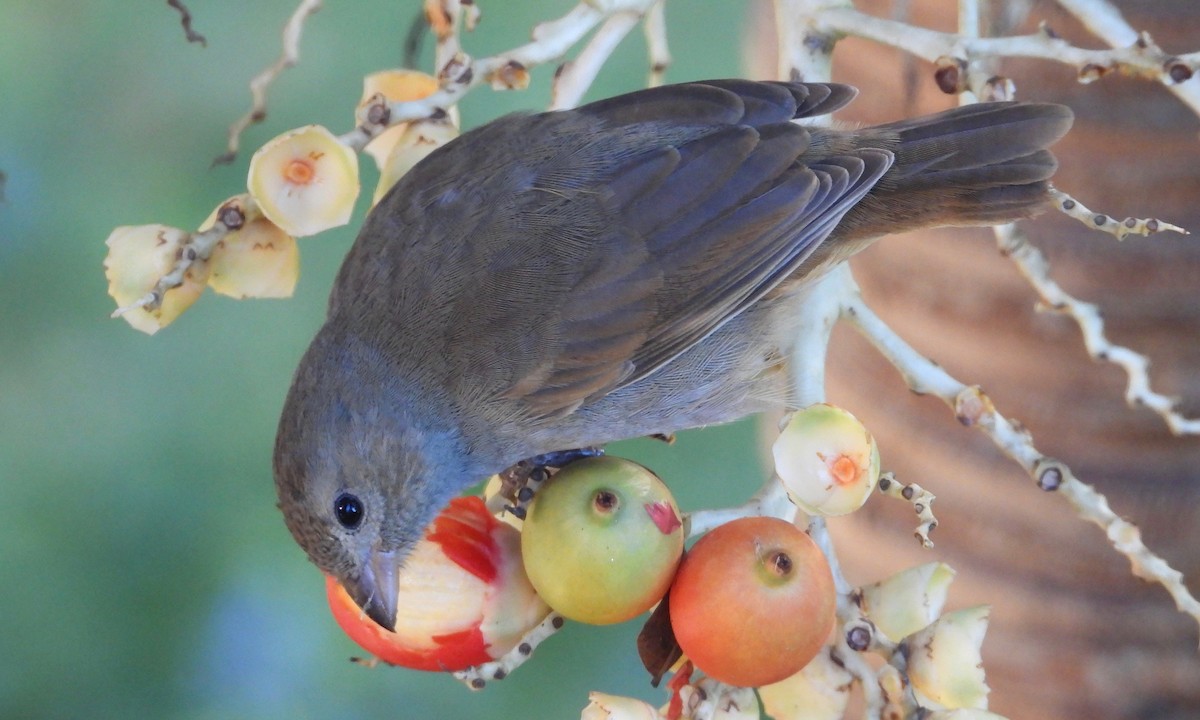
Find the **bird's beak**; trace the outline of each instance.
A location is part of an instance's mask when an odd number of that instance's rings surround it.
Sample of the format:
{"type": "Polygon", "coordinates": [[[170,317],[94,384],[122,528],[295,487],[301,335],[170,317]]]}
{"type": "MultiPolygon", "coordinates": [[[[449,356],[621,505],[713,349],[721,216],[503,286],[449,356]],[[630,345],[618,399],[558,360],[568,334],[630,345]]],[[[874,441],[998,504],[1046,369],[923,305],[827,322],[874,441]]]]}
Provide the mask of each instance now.
{"type": "Polygon", "coordinates": [[[397,553],[375,549],[371,553],[362,574],[357,580],[343,581],[343,586],[368,617],[387,630],[394,631],[397,613],[398,577],[400,566],[397,553]]]}

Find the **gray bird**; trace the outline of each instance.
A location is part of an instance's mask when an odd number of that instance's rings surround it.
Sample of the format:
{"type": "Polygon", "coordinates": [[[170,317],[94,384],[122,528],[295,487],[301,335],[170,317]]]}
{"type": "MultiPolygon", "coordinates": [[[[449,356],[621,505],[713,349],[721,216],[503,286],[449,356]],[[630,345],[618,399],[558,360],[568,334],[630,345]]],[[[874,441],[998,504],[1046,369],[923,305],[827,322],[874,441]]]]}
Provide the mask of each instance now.
{"type": "Polygon", "coordinates": [[[791,120],[830,113],[855,97],[846,85],[722,80],[646,89],[567,111],[509,115],[469,132],[434,152],[399,181],[368,216],[335,281],[325,323],[299,364],[282,412],[273,459],[277,490],[287,527],[313,563],[339,580],[370,617],[390,630],[396,618],[397,573],[427,526],[454,495],[521,460],[553,451],[725,422],[784,405],[787,395],[786,357],[807,285],[881,235],[934,226],[996,224],[1030,216],[1049,205],[1048,183],[1057,163],[1047,148],[1072,125],[1070,109],[1054,104],[994,103],[972,105],[917,119],[855,130],[806,127],[791,120]]]}

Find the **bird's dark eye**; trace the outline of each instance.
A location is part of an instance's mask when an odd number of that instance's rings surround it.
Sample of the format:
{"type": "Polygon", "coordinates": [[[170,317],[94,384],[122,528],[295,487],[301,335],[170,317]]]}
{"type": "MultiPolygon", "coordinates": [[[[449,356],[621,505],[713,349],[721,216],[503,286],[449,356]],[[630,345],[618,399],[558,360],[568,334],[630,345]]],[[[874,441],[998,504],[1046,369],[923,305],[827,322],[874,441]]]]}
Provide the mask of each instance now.
{"type": "Polygon", "coordinates": [[[349,530],[357,529],[361,524],[365,515],[365,508],[358,497],[349,493],[341,493],[335,500],[334,507],[336,519],[343,527],[349,530]]]}

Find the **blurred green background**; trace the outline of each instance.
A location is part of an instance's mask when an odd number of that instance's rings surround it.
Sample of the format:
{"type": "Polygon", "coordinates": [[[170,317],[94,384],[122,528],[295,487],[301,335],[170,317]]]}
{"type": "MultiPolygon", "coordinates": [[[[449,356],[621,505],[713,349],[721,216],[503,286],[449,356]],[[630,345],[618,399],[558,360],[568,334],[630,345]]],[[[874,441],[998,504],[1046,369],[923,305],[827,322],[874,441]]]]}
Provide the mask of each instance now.
{"type": "MultiPolygon", "coordinates": [[[[294,366],[322,318],[328,288],[366,207],[346,227],[301,241],[302,278],[291,301],[235,301],[209,293],[175,324],[151,339],[114,320],[101,265],[108,233],[117,225],[158,222],[193,229],[223,199],[243,190],[249,153],[278,132],[312,122],[348,131],[364,73],[399,65],[403,39],[421,4],[416,0],[330,3],[307,23],[300,63],[271,88],[269,117],[244,135],[244,152],[234,164],[210,169],[209,162],[223,150],[227,125],[249,107],[248,80],[279,53],[279,32],[296,0],[189,2],[208,48],[185,42],[178,15],[163,2],[0,1],[0,170],[7,175],[0,215],[0,498],[0,717],[5,718],[366,718],[573,718],[592,689],[662,699],[648,687],[633,646],[639,623],[599,629],[573,625],[545,644],[526,668],[481,693],[470,693],[449,677],[389,669],[366,670],[345,660],[357,652],[328,616],[321,577],[291,540],[276,509],[269,462],[278,412],[294,366]]],[[[685,435],[674,448],[636,441],[617,451],[649,463],[670,482],[685,509],[739,502],[760,482],[752,427],[741,425],[685,435]],[[715,487],[687,480],[700,473],[731,480],[715,487]]],[[[727,0],[690,0],[668,8],[674,80],[738,74],[742,6],[727,0]]],[[[479,57],[524,43],[534,22],[565,14],[572,0],[482,2],[483,23],[464,43],[479,57]]],[[[469,128],[510,110],[545,107],[552,68],[539,68],[527,93],[474,92],[462,105],[463,124],[469,128]]],[[[635,89],[644,82],[646,55],[640,31],[633,32],[606,67],[590,98],[635,89]]],[[[364,162],[364,201],[376,182],[373,163],[364,162]]]]}

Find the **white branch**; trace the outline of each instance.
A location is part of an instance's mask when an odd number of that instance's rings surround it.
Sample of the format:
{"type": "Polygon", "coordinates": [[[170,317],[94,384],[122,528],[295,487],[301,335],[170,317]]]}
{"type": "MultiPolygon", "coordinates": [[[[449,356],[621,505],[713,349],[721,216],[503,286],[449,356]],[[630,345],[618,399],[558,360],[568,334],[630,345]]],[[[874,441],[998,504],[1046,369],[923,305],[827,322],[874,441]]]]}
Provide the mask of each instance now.
{"type": "Polygon", "coordinates": [[[589,32],[610,17],[620,14],[645,15],[658,0],[584,0],[562,17],[533,27],[531,42],[513,49],[487,58],[475,59],[458,50],[438,68],[436,73],[441,84],[439,91],[419,100],[389,103],[383,101],[367,103],[357,113],[358,127],[338,139],[359,150],[372,138],[391,125],[406,121],[443,115],[474,87],[486,81],[497,87],[521,87],[528,82],[528,68],[560,59],[589,32]]]}
{"type": "Polygon", "coordinates": [[[878,485],[880,492],[889,497],[906,501],[911,504],[920,521],[913,535],[925,549],[933,548],[934,544],[928,535],[937,527],[938,522],[932,511],[932,504],[937,497],[916,483],[904,484],[897,481],[891,472],[882,474],[878,485]]]}
{"type": "Polygon", "coordinates": [[[665,15],[665,0],[658,0],[647,12],[643,25],[649,58],[650,68],[647,83],[649,87],[657,87],[663,83],[665,73],[672,61],[668,45],[665,15]]]}
{"type": "Polygon", "coordinates": [[[1092,229],[1111,234],[1119,240],[1123,240],[1130,235],[1146,236],[1168,231],[1186,235],[1191,233],[1183,228],[1155,218],[1138,218],[1128,217],[1119,221],[1115,218],[1106,214],[1094,212],[1073,197],[1055,188],[1050,188],[1049,194],[1054,199],[1056,209],[1092,229]]]}
{"type": "Polygon", "coordinates": [[[214,160],[214,164],[231,163],[236,156],[240,143],[240,135],[249,126],[260,122],[266,117],[267,103],[267,90],[280,75],[299,61],[299,46],[303,31],[305,21],[322,7],[322,0],[301,0],[298,6],[284,26],[282,33],[282,53],[276,61],[262,71],[251,80],[249,86],[252,96],[252,105],[250,110],[231,125],[228,131],[227,152],[214,160]]]}
{"type": "Polygon", "coordinates": [[[116,318],[141,307],[153,312],[160,307],[167,291],[180,286],[192,265],[209,259],[217,245],[226,235],[261,217],[261,210],[248,193],[231,198],[218,209],[212,226],[205,230],[189,234],[181,240],[178,255],[171,270],[157,281],[151,290],[135,301],[112,312],[110,317],[116,318]]]}
{"type": "Polygon", "coordinates": [[[869,309],[859,295],[849,304],[846,318],[901,372],[913,392],[936,395],[953,408],[963,425],[976,427],[987,435],[997,447],[1020,465],[1045,490],[1056,490],[1066,497],[1080,517],[1103,528],[1113,547],[1130,561],[1134,574],[1148,581],[1160,584],[1170,593],[1178,609],[1200,624],[1200,601],[1191,595],[1183,581],[1183,576],[1145,546],[1136,527],[1113,513],[1103,495],[1090,486],[1078,480],[1064,463],[1045,456],[1034,446],[1031,437],[995,410],[989,397],[977,387],[965,385],[911,347],[869,309]]]}
{"type": "MultiPolygon", "coordinates": [[[[964,72],[974,63],[985,59],[1022,57],[1048,60],[1076,67],[1080,82],[1090,82],[1111,71],[1154,79],[1168,86],[1196,112],[1200,113],[1200,90],[1197,83],[1186,83],[1196,72],[1200,54],[1177,56],[1166,53],[1143,34],[1134,42],[1109,50],[1092,50],[1073,46],[1043,27],[1041,32],[1029,35],[1000,37],[963,37],[957,34],[939,32],[865,14],[844,3],[828,2],[808,18],[813,31],[835,37],[849,35],[871,40],[909,53],[943,67],[953,63],[959,64],[964,72]]],[[[959,92],[965,88],[964,79],[953,76],[939,79],[939,86],[948,92],[959,92]]],[[[996,89],[985,89],[983,95],[1005,96],[1004,78],[995,78],[996,89]]],[[[1099,0],[1073,0],[1080,3],[1099,4],[1099,0]]],[[[800,0],[777,0],[781,2],[796,2],[800,0]]]]}
{"type": "MultiPolygon", "coordinates": [[[[1081,22],[1095,35],[1113,47],[1135,47],[1143,42],[1153,45],[1146,33],[1140,34],[1126,22],[1117,8],[1106,0],[1058,0],[1059,4],[1081,22]]],[[[1200,116],[1200,82],[1188,82],[1200,68],[1200,52],[1194,52],[1183,56],[1168,57],[1165,67],[1166,77],[1160,77],[1169,90],[1200,116]]]]}
{"type": "Polygon", "coordinates": [[[570,109],[577,106],[601,69],[619,44],[641,19],[641,15],[634,12],[620,12],[608,18],[575,59],[562,65],[553,85],[550,110],[570,109]]]}
{"type": "Polygon", "coordinates": [[[564,626],[563,616],[552,612],[542,622],[527,633],[518,644],[507,653],[494,661],[454,672],[454,677],[474,690],[483,689],[489,680],[502,680],[518,667],[522,665],[532,657],[533,652],[541,643],[554,634],[564,626]]]}
{"type": "Polygon", "coordinates": [[[1154,391],[1151,387],[1148,371],[1150,359],[1126,347],[1114,344],[1106,337],[1103,319],[1096,305],[1078,300],[1062,289],[1049,275],[1049,265],[1044,255],[1013,224],[995,228],[998,245],[1002,253],[1011,259],[1039,295],[1044,309],[1063,313],[1070,316],[1080,328],[1088,354],[1094,359],[1118,365],[1125,371],[1128,379],[1125,395],[1126,402],[1132,406],[1145,406],[1160,415],[1175,435],[1200,435],[1200,419],[1188,419],[1175,410],[1176,400],[1154,391]]]}

